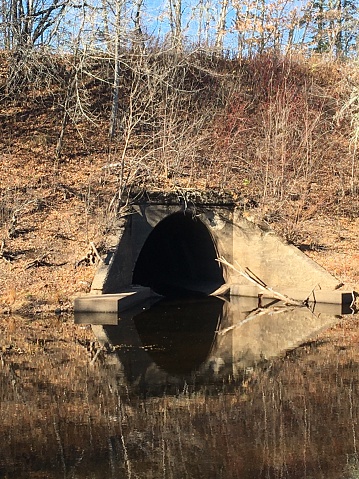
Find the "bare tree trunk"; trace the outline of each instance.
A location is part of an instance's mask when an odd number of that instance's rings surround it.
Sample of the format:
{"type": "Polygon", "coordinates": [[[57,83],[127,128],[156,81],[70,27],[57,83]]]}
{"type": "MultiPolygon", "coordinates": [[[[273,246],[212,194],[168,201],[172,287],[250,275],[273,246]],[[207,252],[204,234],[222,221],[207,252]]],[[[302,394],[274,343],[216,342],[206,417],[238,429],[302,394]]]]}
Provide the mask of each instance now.
{"type": "Polygon", "coordinates": [[[116,1],[115,23],[116,21],[115,30],[114,60],[114,69],[113,92],[113,96],[111,114],[110,122],[109,135],[111,140],[114,136],[116,131],[118,119],[119,101],[120,72],[120,25],[122,5],[119,0],[116,1]]]}
{"type": "Polygon", "coordinates": [[[224,36],[226,32],[226,20],[228,9],[229,4],[229,0],[222,0],[221,5],[221,7],[219,19],[217,24],[215,46],[216,51],[221,52],[223,52],[223,42],[224,36]]]}
{"type": "Polygon", "coordinates": [[[259,46],[259,53],[263,53],[265,48],[266,41],[265,36],[265,15],[266,7],[265,0],[261,0],[260,3],[260,13],[259,11],[260,17],[260,26],[261,28],[259,46]]]}
{"type": "Polygon", "coordinates": [[[341,58],[343,55],[343,15],[342,0],[337,0],[336,4],[337,14],[337,25],[335,38],[336,56],[337,58],[341,58]]]}
{"type": "Polygon", "coordinates": [[[63,108],[64,109],[63,116],[61,124],[61,129],[58,138],[56,148],[56,161],[57,163],[62,153],[63,143],[64,137],[67,126],[70,120],[70,116],[69,113],[71,100],[73,96],[74,91],[76,82],[75,76],[77,72],[75,72],[72,80],[68,86],[65,100],[63,108]]]}
{"type": "Polygon", "coordinates": [[[106,4],[106,0],[101,0],[102,21],[103,27],[103,35],[105,44],[107,49],[109,50],[110,42],[109,40],[110,36],[109,30],[108,9],[106,4]]]}
{"type": "Polygon", "coordinates": [[[135,50],[139,50],[142,52],[145,50],[145,46],[143,34],[141,26],[141,11],[143,3],[144,0],[136,0],[135,4],[136,8],[134,22],[135,36],[134,40],[135,46],[134,44],[135,50]]]}
{"type": "Polygon", "coordinates": [[[10,25],[9,7],[6,0],[2,0],[1,3],[0,21],[2,41],[3,48],[6,50],[9,50],[11,45],[10,28],[9,23],[10,25]]]}
{"type": "Polygon", "coordinates": [[[178,52],[182,51],[183,46],[182,29],[182,0],[169,0],[170,18],[171,29],[172,37],[172,47],[178,52]]]}
{"type": "Polygon", "coordinates": [[[204,10],[204,44],[206,48],[209,48],[210,40],[210,23],[211,13],[210,9],[211,5],[209,0],[205,1],[204,10]]]}

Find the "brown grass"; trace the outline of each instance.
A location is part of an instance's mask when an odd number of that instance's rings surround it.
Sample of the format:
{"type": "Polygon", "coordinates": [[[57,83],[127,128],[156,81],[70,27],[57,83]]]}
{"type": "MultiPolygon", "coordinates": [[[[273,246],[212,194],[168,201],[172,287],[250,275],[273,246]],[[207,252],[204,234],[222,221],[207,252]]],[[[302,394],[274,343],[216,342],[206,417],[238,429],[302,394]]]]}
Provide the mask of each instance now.
{"type": "MultiPolygon", "coordinates": [[[[230,190],[242,203],[259,204],[253,214],[302,248],[346,282],[358,283],[358,171],[353,158],[354,110],[344,107],[352,97],[358,77],[356,65],[324,62],[319,56],[308,59],[267,54],[240,61],[195,54],[179,56],[155,52],[146,57],[125,53],[121,92],[122,126],[110,144],[108,138],[112,79],[107,60],[86,59],[86,69],[81,73],[77,91],[70,91],[64,87],[71,77],[73,59],[53,57],[52,69],[58,73],[46,77],[52,57],[46,57],[41,77],[3,98],[0,107],[1,134],[0,139],[0,241],[3,245],[0,262],[0,308],[4,311],[35,311],[71,307],[73,297],[88,290],[95,268],[75,265],[87,252],[92,240],[100,250],[106,249],[106,233],[111,232],[116,206],[112,200],[134,187],[161,190],[184,188],[230,190]],[[61,155],[56,154],[66,100],[70,114],[64,134],[61,155]],[[118,163],[119,167],[105,168],[112,163],[118,163]]],[[[1,71],[0,83],[6,87],[7,71],[5,67],[1,71]]]]}

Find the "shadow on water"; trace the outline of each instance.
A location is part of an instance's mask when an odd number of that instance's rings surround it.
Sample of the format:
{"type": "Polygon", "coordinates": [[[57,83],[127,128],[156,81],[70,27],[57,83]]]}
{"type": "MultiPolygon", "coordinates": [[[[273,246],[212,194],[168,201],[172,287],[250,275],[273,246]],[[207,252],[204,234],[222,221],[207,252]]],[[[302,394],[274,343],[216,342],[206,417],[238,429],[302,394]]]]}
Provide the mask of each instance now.
{"type": "MultiPolygon", "coordinates": [[[[222,300],[218,298],[188,298],[179,302],[166,300],[114,318],[110,315],[87,319],[102,346],[87,364],[79,363],[79,356],[67,354],[70,340],[64,338],[65,331],[73,326],[53,320],[53,338],[41,342],[31,339],[34,330],[18,331],[32,348],[8,348],[5,342],[0,355],[0,430],[3,439],[0,451],[0,478],[101,479],[113,478],[148,479],[202,479],[353,479],[359,477],[359,355],[353,337],[359,338],[356,320],[332,309],[318,308],[313,312],[305,308],[292,308],[276,303],[259,310],[254,300],[222,300]],[[331,336],[324,331],[334,325],[331,336]]],[[[37,324],[41,331],[49,330],[49,322],[36,319],[29,327],[37,324]]]]}

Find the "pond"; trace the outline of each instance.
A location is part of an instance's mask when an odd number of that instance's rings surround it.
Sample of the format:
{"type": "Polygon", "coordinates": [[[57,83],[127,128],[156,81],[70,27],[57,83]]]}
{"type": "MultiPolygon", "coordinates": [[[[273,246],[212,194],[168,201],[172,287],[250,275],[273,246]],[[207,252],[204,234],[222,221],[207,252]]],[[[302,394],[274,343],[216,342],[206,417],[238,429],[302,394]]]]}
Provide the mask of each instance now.
{"type": "MultiPolygon", "coordinates": [[[[25,328],[22,348],[16,346],[15,336],[1,345],[0,385],[2,445],[0,451],[0,478],[212,478],[264,479],[327,478],[340,479],[359,478],[358,434],[359,398],[359,367],[357,315],[337,307],[315,305],[314,309],[289,307],[277,302],[264,304],[259,310],[256,300],[190,297],[180,300],[163,300],[122,313],[120,319],[109,314],[83,316],[72,318],[23,319],[31,327],[40,326],[38,339],[25,328]],[[86,343],[89,354],[84,360],[84,343],[75,336],[80,328],[97,339],[86,343]],[[77,349],[69,349],[76,342],[77,349]]],[[[22,319],[17,319],[18,333],[22,319]]]]}

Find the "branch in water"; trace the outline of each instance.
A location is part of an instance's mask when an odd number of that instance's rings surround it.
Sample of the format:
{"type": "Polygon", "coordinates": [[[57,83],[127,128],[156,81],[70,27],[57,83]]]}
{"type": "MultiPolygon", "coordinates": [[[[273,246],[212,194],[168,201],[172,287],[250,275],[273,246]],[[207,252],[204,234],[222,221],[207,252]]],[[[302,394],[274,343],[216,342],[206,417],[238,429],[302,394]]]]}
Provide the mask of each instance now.
{"type": "MultiPolygon", "coordinates": [[[[227,261],[224,257],[221,257],[216,260],[224,265],[233,270],[245,278],[250,282],[254,284],[262,291],[269,293],[271,297],[282,301],[287,304],[292,305],[299,306],[303,306],[307,305],[308,298],[302,301],[296,300],[274,290],[270,287],[250,270],[249,268],[242,268],[237,262],[238,268],[233,265],[227,261]]],[[[231,284],[225,284],[211,295],[215,295],[222,294],[230,290],[231,284]]]]}

